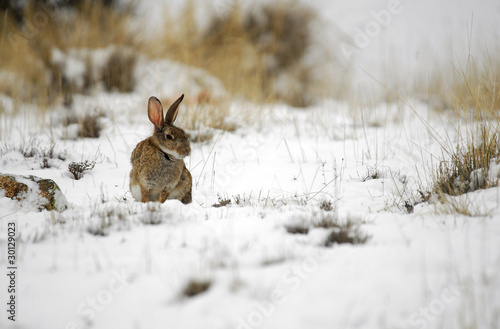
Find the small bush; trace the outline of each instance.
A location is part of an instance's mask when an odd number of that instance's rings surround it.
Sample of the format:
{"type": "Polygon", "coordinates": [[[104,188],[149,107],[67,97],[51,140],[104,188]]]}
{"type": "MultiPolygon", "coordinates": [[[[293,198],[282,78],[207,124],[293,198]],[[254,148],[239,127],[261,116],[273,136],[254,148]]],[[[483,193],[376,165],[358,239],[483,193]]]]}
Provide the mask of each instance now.
{"type": "Polygon", "coordinates": [[[89,161],[87,160],[83,162],[71,162],[68,166],[68,170],[73,176],[75,180],[78,180],[82,178],[85,171],[87,171],[92,170],[95,166],[96,162],[94,161],[89,161]]]}

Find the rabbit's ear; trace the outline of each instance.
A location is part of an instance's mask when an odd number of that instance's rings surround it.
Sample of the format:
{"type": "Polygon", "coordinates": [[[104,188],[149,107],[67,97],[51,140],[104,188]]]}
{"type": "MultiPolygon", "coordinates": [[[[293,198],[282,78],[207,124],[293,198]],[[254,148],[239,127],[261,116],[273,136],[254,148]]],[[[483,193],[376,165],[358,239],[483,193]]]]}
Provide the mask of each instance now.
{"type": "Polygon", "coordinates": [[[155,126],[156,127],[160,127],[162,126],[164,122],[163,117],[163,108],[161,102],[155,97],[153,96],[149,98],[148,105],[148,115],[149,119],[155,126]]]}
{"type": "Polygon", "coordinates": [[[169,108],[165,116],[165,122],[168,124],[173,124],[173,123],[176,119],[178,111],[179,104],[181,103],[184,97],[184,94],[182,94],[169,108]]]}

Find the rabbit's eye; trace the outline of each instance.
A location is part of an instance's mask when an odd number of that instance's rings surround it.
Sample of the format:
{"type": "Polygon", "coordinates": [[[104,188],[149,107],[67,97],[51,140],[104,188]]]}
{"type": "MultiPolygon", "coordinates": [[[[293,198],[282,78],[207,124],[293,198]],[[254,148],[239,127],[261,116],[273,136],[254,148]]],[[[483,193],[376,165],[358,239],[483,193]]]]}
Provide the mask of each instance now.
{"type": "Polygon", "coordinates": [[[167,139],[172,140],[174,139],[172,135],[168,134],[166,136],[167,139]]]}

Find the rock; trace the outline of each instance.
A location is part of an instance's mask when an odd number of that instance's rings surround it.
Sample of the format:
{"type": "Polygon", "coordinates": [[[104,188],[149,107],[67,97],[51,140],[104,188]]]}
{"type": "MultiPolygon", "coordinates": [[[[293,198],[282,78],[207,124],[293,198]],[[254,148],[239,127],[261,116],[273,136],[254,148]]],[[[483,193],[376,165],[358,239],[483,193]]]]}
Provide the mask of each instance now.
{"type": "Polygon", "coordinates": [[[68,202],[58,186],[52,179],[44,179],[33,175],[28,176],[4,174],[0,174],[0,193],[4,192],[4,196],[36,208],[40,211],[44,209],[61,211],[66,209],[68,206],[68,202]]]}

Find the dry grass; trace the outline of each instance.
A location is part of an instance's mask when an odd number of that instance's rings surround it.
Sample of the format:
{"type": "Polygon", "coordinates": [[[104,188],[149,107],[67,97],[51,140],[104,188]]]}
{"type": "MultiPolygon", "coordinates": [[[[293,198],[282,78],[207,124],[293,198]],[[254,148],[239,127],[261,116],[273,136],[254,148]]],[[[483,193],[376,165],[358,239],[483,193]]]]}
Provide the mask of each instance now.
{"type": "Polygon", "coordinates": [[[336,244],[364,244],[368,241],[369,237],[365,234],[360,232],[358,226],[352,227],[349,223],[346,225],[338,228],[334,228],[327,237],[324,243],[324,247],[329,247],[336,244]]]}
{"type": "Polygon", "coordinates": [[[18,101],[35,103],[43,107],[54,102],[73,90],[73,86],[65,80],[59,67],[52,62],[53,49],[58,49],[64,53],[73,48],[86,48],[91,49],[113,45],[133,45],[134,41],[126,28],[130,13],[119,11],[98,1],[84,1],[72,7],[66,6],[59,8],[54,8],[42,1],[37,2],[33,1],[28,3],[23,14],[23,23],[18,23],[16,18],[7,11],[0,17],[0,71],[6,76],[0,80],[0,93],[5,94],[18,101]]]}
{"type": "Polygon", "coordinates": [[[370,238],[370,236],[361,230],[362,219],[350,217],[350,216],[343,220],[339,219],[335,212],[322,210],[321,212],[313,212],[301,221],[286,224],[284,227],[287,232],[291,234],[307,235],[311,229],[316,228],[327,230],[329,234],[327,234],[322,246],[329,247],[336,244],[365,244],[370,238]]]}
{"type": "Polygon", "coordinates": [[[285,228],[288,233],[293,234],[308,234],[309,232],[309,228],[307,225],[298,223],[299,224],[294,224],[286,225],[285,228]]]}
{"type": "Polygon", "coordinates": [[[136,40],[130,28],[131,10],[120,10],[105,1],[86,0],[81,2],[70,2],[55,8],[46,1],[29,1],[23,12],[5,11],[0,17],[0,71],[3,75],[0,80],[0,92],[20,102],[30,102],[44,107],[66,98],[74,92],[88,92],[93,83],[103,81],[106,89],[112,91],[130,92],[134,86],[133,72],[136,61],[136,52],[143,51],[157,57],[166,57],[204,69],[221,79],[232,95],[241,94],[253,101],[265,102],[284,101],[295,106],[309,105],[314,82],[310,69],[303,60],[311,44],[311,23],[317,18],[311,9],[293,1],[281,1],[273,4],[261,5],[249,10],[234,5],[224,16],[214,16],[209,26],[202,29],[198,27],[195,16],[194,1],[189,2],[182,13],[167,13],[162,35],[153,36],[153,40],[136,40]],[[53,53],[55,49],[66,55],[73,49],[93,49],[111,46],[132,48],[131,52],[114,52],[110,57],[102,73],[97,77],[93,74],[90,59],[85,63],[86,69],[83,86],[76,86],[64,76],[64,69],[54,62],[53,53]],[[155,47],[139,47],[146,42],[154,42],[155,47]]]}
{"type": "MultiPolygon", "coordinates": [[[[136,40],[130,24],[132,16],[132,10],[120,10],[105,1],[86,0],[81,2],[69,2],[55,8],[44,1],[30,1],[19,19],[11,10],[0,16],[0,94],[7,95],[19,103],[35,103],[42,111],[53,104],[70,100],[73,93],[90,93],[94,85],[102,82],[107,91],[131,92],[135,86],[134,71],[138,53],[142,52],[160,58],[167,57],[191,65],[203,68],[220,79],[232,95],[243,95],[251,101],[266,102],[283,101],[295,106],[306,106],[312,102],[315,87],[325,85],[324,81],[316,81],[304,59],[311,46],[311,24],[316,18],[315,13],[307,7],[292,0],[257,6],[253,6],[251,10],[234,5],[224,16],[215,16],[207,27],[199,28],[195,16],[194,2],[189,2],[182,13],[171,13],[166,15],[165,26],[160,35],[152,36],[152,40],[136,40]],[[64,65],[54,59],[54,50],[63,56],[71,55],[76,50],[90,50],[111,46],[116,47],[101,72],[95,72],[91,56],[81,56],[85,67],[84,75],[78,83],[66,77],[64,65]],[[155,47],[140,47],[146,43],[154,43],[155,47]]],[[[218,100],[213,101],[209,91],[199,95],[192,113],[199,113],[203,117],[192,116],[189,126],[194,127],[196,122],[203,122],[205,126],[232,131],[235,124],[228,124],[225,118],[227,107],[218,100]]]]}
{"type": "Polygon", "coordinates": [[[492,181],[487,178],[489,168],[493,162],[499,163],[500,159],[500,138],[497,126],[487,125],[478,125],[477,136],[469,136],[470,139],[464,147],[457,146],[455,150],[449,152],[451,157],[450,161],[442,162],[437,170],[432,190],[434,193],[452,195],[459,195],[480,189],[484,189],[498,185],[498,177],[492,181]]]}
{"type": "Polygon", "coordinates": [[[212,207],[218,208],[223,207],[230,205],[231,205],[231,199],[226,196],[227,197],[224,197],[219,194],[218,195],[218,202],[212,205],[212,207]]]}
{"type": "Polygon", "coordinates": [[[340,222],[336,216],[330,212],[325,214],[320,215],[318,220],[317,218],[313,226],[331,230],[324,242],[324,246],[329,247],[335,244],[365,244],[370,238],[370,236],[360,230],[361,219],[355,219],[348,217],[344,222],[340,222]]]}
{"type": "Polygon", "coordinates": [[[436,211],[441,214],[459,214],[467,216],[484,216],[475,203],[470,201],[468,193],[480,190],[498,186],[500,181],[500,173],[497,168],[500,161],[500,118],[492,121],[475,121],[473,129],[466,130],[465,137],[454,146],[442,145],[445,160],[442,160],[434,171],[431,184],[428,188],[422,187],[417,191],[420,196],[416,201],[410,201],[402,198],[404,205],[409,213],[413,212],[414,206],[419,203],[428,202],[435,204],[436,211]]]}
{"type": "Polygon", "coordinates": [[[135,52],[127,49],[117,49],[113,51],[108,59],[106,64],[103,69],[102,78],[106,91],[132,92],[136,84],[134,74],[137,60],[137,56],[135,52]]]}
{"type": "Polygon", "coordinates": [[[458,214],[463,216],[472,217],[483,217],[488,215],[487,211],[481,210],[480,206],[469,198],[468,195],[454,196],[449,196],[443,194],[439,196],[438,201],[434,203],[434,208],[437,214],[446,215],[454,215],[458,214]]]}
{"type": "Polygon", "coordinates": [[[52,140],[48,146],[45,141],[32,137],[18,145],[0,144],[0,156],[13,151],[18,152],[26,158],[32,158],[35,162],[39,163],[39,168],[44,169],[51,168],[60,164],[60,162],[65,161],[67,157],[67,152],[63,151],[63,152],[56,150],[56,145],[52,140]]]}
{"type": "Polygon", "coordinates": [[[497,117],[500,109],[500,62],[496,57],[492,58],[487,50],[485,50],[481,60],[476,60],[470,54],[466,63],[450,64],[446,66],[434,68],[428,76],[415,79],[410,94],[417,95],[425,95],[433,108],[440,111],[445,110],[455,110],[460,116],[468,116],[470,111],[474,113],[478,119],[497,117]]]}
{"type": "Polygon", "coordinates": [[[159,56],[167,55],[173,59],[187,64],[203,68],[219,78],[232,94],[241,94],[253,101],[264,102],[280,100],[296,106],[306,106],[309,102],[309,86],[313,83],[309,68],[305,66],[302,60],[309,47],[311,39],[310,25],[315,17],[313,12],[300,3],[280,1],[272,5],[264,5],[252,11],[245,11],[239,6],[232,7],[224,17],[215,17],[207,29],[201,29],[197,27],[193,2],[189,2],[182,14],[166,13],[164,33],[156,43],[159,47],[151,47],[152,55],[159,56]],[[288,88],[279,88],[279,75],[287,73],[288,88]]]}
{"type": "Polygon", "coordinates": [[[474,66],[469,66],[469,70],[461,72],[461,80],[455,80],[455,83],[449,91],[453,108],[458,115],[468,121],[464,133],[458,126],[459,140],[454,146],[442,145],[445,158],[435,170],[432,184],[427,193],[420,191],[422,202],[429,201],[434,196],[437,201],[436,210],[443,214],[459,214],[467,216],[483,216],[467,198],[467,193],[482,189],[498,186],[500,177],[494,171],[489,171],[500,163],[500,96],[496,79],[497,75],[493,65],[484,68],[484,74],[474,66]]]}
{"type": "Polygon", "coordinates": [[[459,80],[454,84],[452,93],[454,101],[454,108],[459,111],[463,112],[469,109],[474,109],[479,116],[479,118],[497,116],[500,109],[500,61],[496,60],[494,63],[489,56],[483,67],[479,67],[476,63],[472,62],[464,69],[459,71],[462,81],[459,80]]]}
{"type": "Polygon", "coordinates": [[[79,124],[78,135],[79,137],[88,138],[98,138],[102,130],[102,126],[100,122],[100,118],[102,117],[102,114],[99,113],[95,114],[87,114],[79,120],[79,124]]]}
{"type": "MultiPolygon", "coordinates": [[[[0,15],[0,93],[9,96],[15,103],[14,112],[18,112],[27,102],[35,105],[42,119],[46,109],[56,108],[52,105],[63,103],[67,108],[71,108],[74,93],[89,94],[103,86],[107,91],[132,92],[135,86],[134,71],[139,54],[172,59],[202,68],[220,78],[230,93],[225,99],[217,98],[207,89],[191,97],[177,123],[186,129],[194,142],[200,142],[213,138],[215,129],[230,131],[236,130],[238,124],[248,118],[243,109],[238,115],[238,121],[231,117],[230,97],[241,94],[254,101],[263,102],[283,101],[296,106],[307,106],[311,100],[312,76],[303,59],[309,48],[311,40],[310,25],[316,15],[309,9],[292,1],[282,1],[248,10],[235,6],[224,16],[216,16],[206,29],[197,28],[193,1],[189,3],[183,13],[167,17],[163,34],[154,36],[154,40],[135,40],[131,27],[132,11],[120,10],[105,1],[86,0],[81,2],[69,2],[56,8],[43,1],[29,1],[20,19],[10,11],[0,15]],[[102,48],[112,50],[102,68],[100,63],[94,63],[93,50],[102,48]],[[68,77],[67,67],[74,68],[74,59],[83,67],[81,75],[68,77]],[[145,42],[154,42],[155,47],[141,47],[145,42]]],[[[97,121],[86,118],[82,121],[79,136],[94,137],[99,136],[97,121]]]]}
{"type": "MultiPolygon", "coordinates": [[[[460,123],[455,126],[458,137],[457,143],[451,143],[449,136],[443,137],[435,136],[435,141],[442,145],[443,159],[434,171],[431,186],[427,188],[421,188],[418,192],[421,197],[417,203],[437,200],[436,209],[441,213],[448,214],[452,213],[472,216],[481,215],[466,198],[456,198],[471,192],[492,187],[499,185],[499,178],[495,172],[490,172],[491,166],[497,166],[500,160],[500,61],[493,59],[486,50],[484,59],[480,65],[470,54],[465,65],[451,66],[451,70],[437,68],[425,83],[416,80],[420,85],[414,92],[423,91],[427,92],[434,108],[439,111],[447,110],[454,111],[460,123]]],[[[409,212],[413,211],[414,204],[408,201],[404,201],[409,212]]]]}
{"type": "MultiPolygon", "coordinates": [[[[187,96],[183,105],[182,114],[177,119],[175,124],[180,127],[187,130],[191,141],[196,142],[202,142],[212,138],[214,132],[210,129],[215,129],[227,131],[234,131],[237,127],[236,123],[231,120],[230,107],[230,101],[227,99],[215,98],[207,91],[203,91],[198,94],[191,97],[187,96]]],[[[162,104],[171,104],[175,99],[162,98],[161,100],[162,104]]]]}

